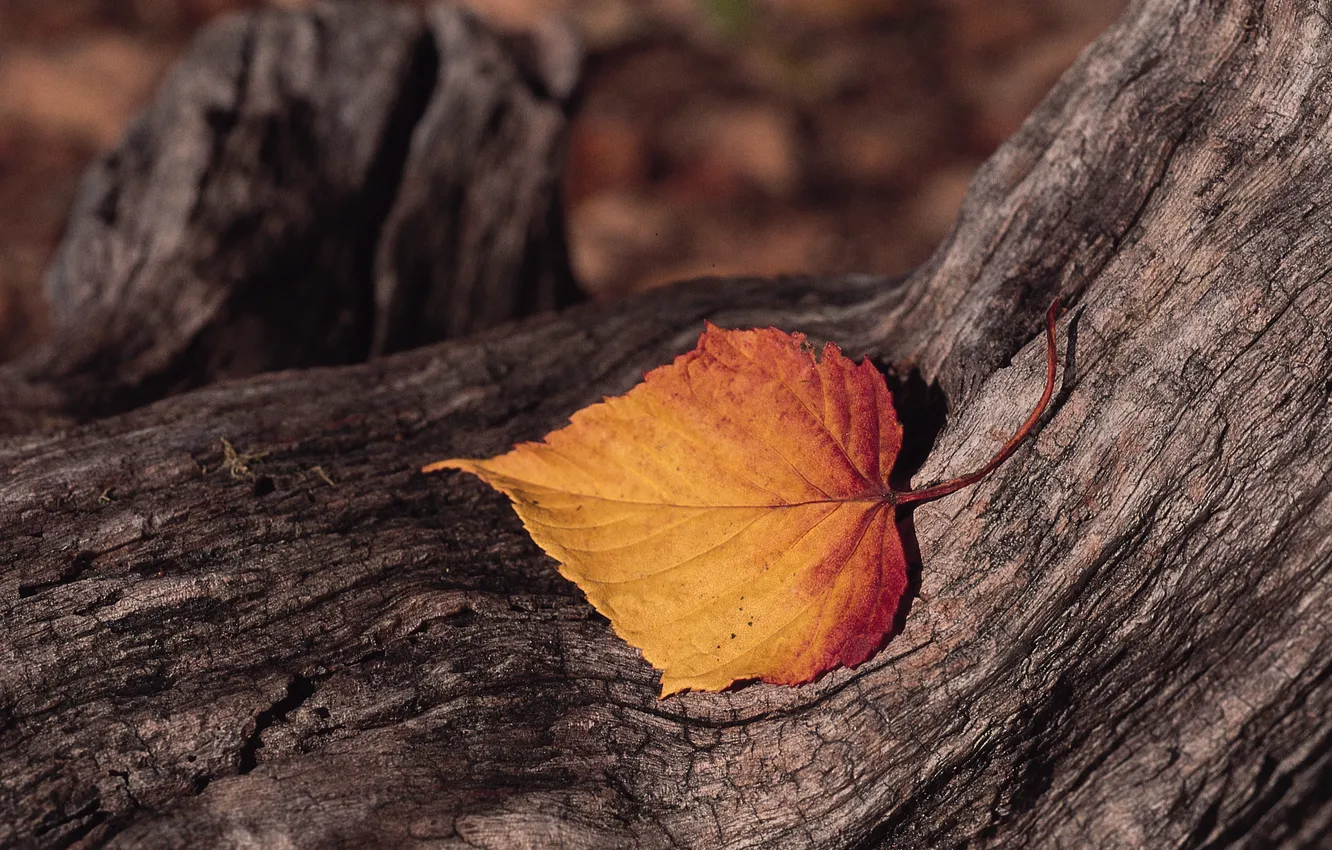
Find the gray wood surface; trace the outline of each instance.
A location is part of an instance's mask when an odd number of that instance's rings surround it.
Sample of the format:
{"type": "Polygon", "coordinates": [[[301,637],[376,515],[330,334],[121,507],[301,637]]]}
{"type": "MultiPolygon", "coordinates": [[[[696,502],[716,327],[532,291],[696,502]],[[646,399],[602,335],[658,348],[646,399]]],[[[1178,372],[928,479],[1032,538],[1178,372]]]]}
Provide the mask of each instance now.
{"type": "Polygon", "coordinates": [[[1332,829],[1332,410],[1332,291],[1332,29],[1326,3],[1140,1],[1080,59],[1023,128],[978,173],[955,231],[929,262],[902,281],[865,277],[698,282],[611,304],[587,305],[357,365],[276,373],[210,385],[104,419],[28,429],[0,441],[0,765],[0,843],[22,846],[754,847],[1325,847],[1332,829]],[[987,482],[903,517],[919,549],[918,592],[901,633],[868,663],[796,689],[760,685],[657,700],[654,671],[616,637],[526,536],[503,498],[466,474],[420,475],[421,464],[447,456],[491,454],[541,434],[692,345],[704,322],[801,330],[938,382],[951,411],[917,483],[968,470],[990,455],[1041,392],[1040,315],[1056,293],[1073,306],[1059,328],[1066,366],[1055,403],[1036,437],[987,482]]]}

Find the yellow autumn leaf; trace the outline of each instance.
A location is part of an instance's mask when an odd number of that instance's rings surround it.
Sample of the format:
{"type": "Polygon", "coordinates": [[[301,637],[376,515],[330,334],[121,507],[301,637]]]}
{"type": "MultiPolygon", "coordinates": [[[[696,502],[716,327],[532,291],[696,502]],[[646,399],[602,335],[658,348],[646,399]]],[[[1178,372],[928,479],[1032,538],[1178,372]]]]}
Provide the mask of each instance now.
{"type": "Polygon", "coordinates": [[[708,325],[696,349],[651,372],[630,392],[574,413],[569,426],[491,460],[445,460],[424,468],[467,470],[508,496],[530,534],[621,636],[662,672],[662,697],[686,689],[713,691],[750,678],[789,685],[807,682],[837,665],[855,666],[873,655],[888,637],[907,585],[907,563],[894,518],[897,504],[941,496],[982,477],[1012,452],[1048,402],[1054,367],[1052,306],[1050,321],[1051,376],[1043,402],[1024,428],[984,469],[957,481],[915,492],[895,493],[887,482],[901,444],[901,432],[883,376],[867,360],[856,366],[829,343],[817,358],[801,335],[770,329],[735,331],[708,325]]]}

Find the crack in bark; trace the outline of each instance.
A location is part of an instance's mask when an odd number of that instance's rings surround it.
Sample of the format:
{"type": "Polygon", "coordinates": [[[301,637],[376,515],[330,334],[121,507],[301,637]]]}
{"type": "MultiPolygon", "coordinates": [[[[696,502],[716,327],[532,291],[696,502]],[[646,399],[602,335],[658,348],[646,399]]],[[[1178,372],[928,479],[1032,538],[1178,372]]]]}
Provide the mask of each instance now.
{"type": "Polygon", "coordinates": [[[251,731],[246,735],[236,755],[236,775],[250,774],[259,764],[259,751],[265,747],[263,735],[271,728],[286,721],[291,714],[305,705],[317,693],[320,683],[332,674],[324,673],[309,677],[297,674],[290,677],[283,697],[255,715],[251,731]]]}

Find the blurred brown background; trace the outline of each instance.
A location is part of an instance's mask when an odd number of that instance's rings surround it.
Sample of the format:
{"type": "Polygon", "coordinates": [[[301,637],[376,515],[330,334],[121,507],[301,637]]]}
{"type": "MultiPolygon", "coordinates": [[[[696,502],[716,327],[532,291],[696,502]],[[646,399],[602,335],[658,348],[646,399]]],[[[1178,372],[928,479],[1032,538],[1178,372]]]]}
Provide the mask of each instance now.
{"type": "MultiPolygon", "coordinates": [[[[1015,129],[1082,49],[1116,18],[1126,0],[464,0],[506,28],[524,28],[547,14],[563,14],[581,31],[587,49],[586,98],[574,129],[567,180],[571,252],[580,282],[596,296],[610,297],[695,274],[865,271],[894,274],[921,262],[948,231],[974,167],[1015,129]]],[[[217,14],[262,6],[300,7],[306,0],[0,0],[0,361],[40,341],[47,325],[40,276],[59,237],[81,171],[91,158],[111,146],[196,29],[217,14]]]]}

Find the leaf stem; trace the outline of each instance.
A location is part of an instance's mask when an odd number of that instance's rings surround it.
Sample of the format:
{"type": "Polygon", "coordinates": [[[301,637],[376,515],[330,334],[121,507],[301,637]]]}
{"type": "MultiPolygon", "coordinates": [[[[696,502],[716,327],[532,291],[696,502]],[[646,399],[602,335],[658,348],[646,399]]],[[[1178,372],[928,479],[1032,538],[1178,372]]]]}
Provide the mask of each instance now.
{"type": "Polygon", "coordinates": [[[897,504],[932,501],[943,497],[979,482],[998,467],[1016,451],[1030,434],[1046,409],[1054,391],[1057,367],[1057,357],[1055,323],[1060,302],[1057,297],[1049,308],[1046,317],[1046,334],[1048,359],[1046,385],[1040,400],[1028,418],[1013,436],[987,464],[969,474],[924,488],[895,494],[897,504]]]}

